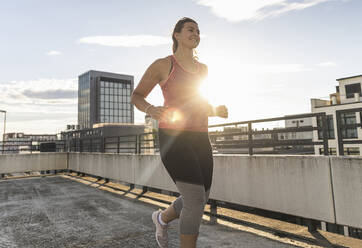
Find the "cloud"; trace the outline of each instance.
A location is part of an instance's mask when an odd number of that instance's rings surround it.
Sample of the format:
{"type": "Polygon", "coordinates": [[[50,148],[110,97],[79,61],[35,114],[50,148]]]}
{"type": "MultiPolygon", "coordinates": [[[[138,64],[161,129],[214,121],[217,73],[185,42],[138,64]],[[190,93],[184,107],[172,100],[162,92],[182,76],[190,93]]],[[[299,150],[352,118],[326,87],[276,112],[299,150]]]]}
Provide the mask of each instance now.
{"type": "Polygon", "coordinates": [[[76,78],[65,79],[43,78],[44,79],[4,82],[0,82],[0,109],[7,110],[7,132],[14,132],[39,133],[54,133],[64,130],[67,124],[76,123],[77,117],[77,94],[78,84],[76,78]]]}
{"type": "Polygon", "coordinates": [[[8,112],[7,119],[6,133],[15,132],[23,132],[27,134],[55,134],[65,130],[67,124],[77,124],[77,113],[64,113],[60,112],[54,113],[44,113],[40,112],[33,111],[35,112],[8,112]]]}
{"type": "Polygon", "coordinates": [[[272,17],[276,17],[284,13],[289,12],[295,10],[300,10],[304,9],[326,2],[333,1],[331,0],[242,0],[244,1],[236,0],[194,0],[197,4],[211,8],[212,13],[221,18],[223,18],[231,22],[239,22],[245,20],[252,20],[256,21],[272,17]]]}
{"type": "Polygon", "coordinates": [[[28,90],[30,89],[23,91],[23,95],[30,98],[47,99],[68,99],[77,98],[78,94],[76,90],[65,90],[59,89],[55,90],[39,91],[28,90]]]}
{"type": "Polygon", "coordinates": [[[56,133],[65,130],[67,124],[77,124],[77,94],[78,84],[76,78],[65,79],[47,78],[42,79],[4,82],[0,82],[0,109],[7,110],[7,132],[43,133],[56,133]]]}
{"type": "Polygon", "coordinates": [[[1,100],[0,103],[6,105],[6,108],[13,111],[24,111],[29,110],[31,113],[35,108],[38,111],[52,112],[72,106],[76,106],[77,102],[77,87],[78,89],[77,79],[40,79],[36,80],[20,81],[15,81],[3,83],[0,83],[1,100]]]}
{"type": "MultiPolygon", "coordinates": [[[[33,112],[9,112],[9,114],[11,118],[6,121],[13,122],[21,122],[42,121],[61,121],[65,119],[71,119],[71,118],[75,119],[76,115],[72,113],[64,113],[60,112],[56,113],[41,113],[35,111],[33,112]]],[[[42,125],[44,128],[44,123],[42,125]]]]}
{"type": "Polygon", "coordinates": [[[338,65],[336,63],[329,61],[325,62],[324,62],[317,64],[317,66],[322,67],[335,67],[338,65]]]}
{"type": "Polygon", "coordinates": [[[53,56],[57,56],[63,54],[61,52],[53,50],[52,50],[48,52],[47,51],[46,55],[53,56]]]}
{"type": "Polygon", "coordinates": [[[170,44],[172,41],[171,37],[160,36],[144,35],[121,35],[117,36],[91,36],[80,38],[77,43],[90,44],[94,44],[106,46],[119,47],[133,47],[152,46],[156,46],[161,45],[170,44]]]}

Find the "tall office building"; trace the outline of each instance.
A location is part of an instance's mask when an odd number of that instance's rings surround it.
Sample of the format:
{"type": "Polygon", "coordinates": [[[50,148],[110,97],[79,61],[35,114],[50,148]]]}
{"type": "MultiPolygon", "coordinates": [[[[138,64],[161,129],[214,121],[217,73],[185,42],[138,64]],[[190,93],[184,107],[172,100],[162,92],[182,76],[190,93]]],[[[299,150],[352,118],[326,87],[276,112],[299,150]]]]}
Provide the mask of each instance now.
{"type": "Polygon", "coordinates": [[[130,75],[125,75],[91,70],[79,76],[78,81],[78,123],[81,129],[92,128],[94,124],[101,123],[134,123],[134,108],[130,101],[131,94],[134,88],[134,77],[130,75]]]}

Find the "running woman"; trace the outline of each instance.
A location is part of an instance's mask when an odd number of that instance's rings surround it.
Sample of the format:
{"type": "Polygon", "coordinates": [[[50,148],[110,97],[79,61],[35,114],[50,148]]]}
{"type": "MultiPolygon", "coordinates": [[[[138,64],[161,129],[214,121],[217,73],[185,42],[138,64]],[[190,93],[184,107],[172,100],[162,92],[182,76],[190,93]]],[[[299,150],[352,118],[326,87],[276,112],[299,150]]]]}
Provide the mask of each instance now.
{"type": "Polygon", "coordinates": [[[192,248],[196,247],[199,228],[205,205],[208,200],[212,181],[213,163],[212,150],[208,135],[208,116],[216,116],[227,118],[229,112],[225,106],[212,107],[199,93],[199,86],[207,75],[208,70],[206,65],[197,61],[194,55],[194,50],[200,43],[200,33],[197,22],[186,17],[179,20],[175,26],[172,36],[173,42],[173,55],[168,56],[157,60],[149,66],[132,95],[132,103],[140,110],[148,114],[154,119],[159,120],[159,139],[161,159],[167,171],[178,188],[180,195],[167,209],[155,211],[152,215],[152,219],[156,227],[156,240],[160,248],[168,247],[168,237],[167,233],[168,223],[179,217],[179,229],[181,248],[192,248]],[[154,106],[145,100],[148,95],[158,83],[161,87],[164,98],[164,106],[154,106]]]}

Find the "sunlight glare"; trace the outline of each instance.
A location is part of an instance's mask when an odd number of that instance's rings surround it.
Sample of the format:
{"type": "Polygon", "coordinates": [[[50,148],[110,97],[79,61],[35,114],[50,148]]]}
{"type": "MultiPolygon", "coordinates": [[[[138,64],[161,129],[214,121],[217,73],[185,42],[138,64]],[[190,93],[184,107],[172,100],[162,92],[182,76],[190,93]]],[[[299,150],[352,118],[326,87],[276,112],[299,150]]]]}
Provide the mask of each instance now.
{"type": "Polygon", "coordinates": [[[172,114],[171,122],[177,122],[181,120],[182,120],[182,113],[181,115],[180,111],[174,110],[172,114]]]}
{"type": "MultiPolygon", "coordinates": [[[[227,121],[239,121],[244,120],[247,118],[256,120],[258,112],[255,111],[256,107],[262,103],[254,100],[263,90],[258,82],[260,75],[254,71],[249,69],[249,67],[240,60],[236,59],[228,59],[227,63],[225,62],[225,58],[220,55],[212,54],[205,58],[205,61],[208,66],[208,76],[200,86],[199,91],[202,96],[214,107],[224,105],[227,107],[229,114],[227,121]]],[[[209,121],[214,124],[225,122],[226,120],[222,118],[211,118],[209,121]]],[[[265,108],[265,104],[263,102],[263,108],[265,108]]]]}
{"type": "Polygon", "coordinates": [[[218,83],[216,82],[220,81],[216,78],[210,78],[210,75],[201,85],[199,89],[199,91],[203,98],[204,98],[212,105],[217,105],[221,104],[221,99],[223,99],[222,91],[223,90],[217,87],[218,83]]]}

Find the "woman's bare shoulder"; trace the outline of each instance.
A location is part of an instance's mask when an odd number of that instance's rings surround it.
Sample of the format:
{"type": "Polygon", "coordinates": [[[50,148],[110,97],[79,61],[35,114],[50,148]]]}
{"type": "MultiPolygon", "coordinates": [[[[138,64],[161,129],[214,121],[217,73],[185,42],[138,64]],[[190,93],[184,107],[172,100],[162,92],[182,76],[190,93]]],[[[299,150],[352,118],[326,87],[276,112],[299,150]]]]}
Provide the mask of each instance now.
{"type": "Polygon", "coordinates": [[[208,68],[207,65],[201,62],[197,62],[200,64],[201,68],[206,69],[208,68]]]}
{"type": "Polygon", "coordinates": [[[165,70],[169,68],[171,64],[171,60],[170,56],[165,56],[167,57],[157,59],[153,62],[151,66],[160,70],[165,70]]]}
{"type": "Polygon", "coordinates": [[[208,68],[206,64],[199,62],[198,62],[200,66],[200,70],[204,73],[203,74],[207,75],[208,73],[208,68]]]}

